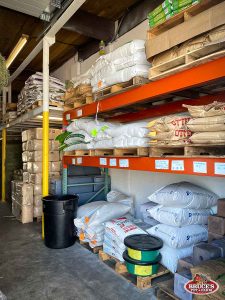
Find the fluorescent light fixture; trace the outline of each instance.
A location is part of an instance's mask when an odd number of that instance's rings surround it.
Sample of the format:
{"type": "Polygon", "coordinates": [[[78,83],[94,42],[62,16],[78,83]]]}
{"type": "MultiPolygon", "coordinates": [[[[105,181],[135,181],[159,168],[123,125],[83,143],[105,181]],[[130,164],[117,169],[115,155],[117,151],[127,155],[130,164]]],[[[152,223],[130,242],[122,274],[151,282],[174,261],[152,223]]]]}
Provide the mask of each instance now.
{"type": "MultiPolygon", "coordinates": [[[[55,117],[51,116],[50,115],[49,120],[56,121],[61,121],[64,119],[61,117],[55,117]]],[[[44,116],[40,115],[35,118],[37,119],[43,119],[43,117],[44,116]]]]}
{"type": "Polygon", "coordinates": [[[11,52],[9,56],[6,61],[6,67],[9,68],[9,67],[18,55],[23,48],[27,42],[29,37],[28,35],[23,34],[14,48],[11,52]]]}

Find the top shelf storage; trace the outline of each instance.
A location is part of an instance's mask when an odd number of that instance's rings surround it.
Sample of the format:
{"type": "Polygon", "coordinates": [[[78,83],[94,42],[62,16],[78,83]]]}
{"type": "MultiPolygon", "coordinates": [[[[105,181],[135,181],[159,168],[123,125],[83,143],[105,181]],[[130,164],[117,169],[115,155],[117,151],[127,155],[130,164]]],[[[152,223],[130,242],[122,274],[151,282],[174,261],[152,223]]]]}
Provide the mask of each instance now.
{"type": "MultiPolygon", "coordinates": [[[[219,82],[225,78],[225,57],[222,57],[191,68],[158,80],[153,82],[150,82],[141,86],[128,90],[119,94],[113,95],[99,101],[94,102],[72,110],[65,112],[63,116],[64,125],[68,125],[68,121],[78,118],[92,116],[97,113],[100,114],[112,112],[112,115],[117,115],[117,120],[126,122],[141,119],[149,118],[162,115],[184,111],[182,108],[182,103],[196,104],[200,105],[209,103],[214,100],[225,101],[225,95],[221,94],[214,96],[207,96],[196,99],[186,99],[170,103],[166,105],[152,106],[144,111],[135,112],[135,108],[139,105],[139,109],[136,111],[140,110],[140,105],[161,100],[168,95],[183,91],[189,91],[193,88],[199,87],[200,88],[212,83],[219,82]],[[133,106],[131,105],[135,105],[133,112],[121,115],[117,112],[124,107],[133,106]]],[[[194,97],[186,97],[190,98],[194,97]]]]}

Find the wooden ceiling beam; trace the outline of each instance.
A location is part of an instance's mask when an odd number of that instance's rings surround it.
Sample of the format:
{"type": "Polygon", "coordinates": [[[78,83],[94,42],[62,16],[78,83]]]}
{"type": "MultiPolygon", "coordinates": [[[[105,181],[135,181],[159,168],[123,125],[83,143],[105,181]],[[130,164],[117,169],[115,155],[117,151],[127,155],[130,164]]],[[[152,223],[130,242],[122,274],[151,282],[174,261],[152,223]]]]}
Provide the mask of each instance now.
{"type": "Polygon", "coordinates": [[[71,31],[99,40],[109,41],[114,37],[115,31],[115,22],[107,19],[103,17],[100,17],[91,13],[80,10],[74,14],[70,19],[62,28],[71,31]]]}

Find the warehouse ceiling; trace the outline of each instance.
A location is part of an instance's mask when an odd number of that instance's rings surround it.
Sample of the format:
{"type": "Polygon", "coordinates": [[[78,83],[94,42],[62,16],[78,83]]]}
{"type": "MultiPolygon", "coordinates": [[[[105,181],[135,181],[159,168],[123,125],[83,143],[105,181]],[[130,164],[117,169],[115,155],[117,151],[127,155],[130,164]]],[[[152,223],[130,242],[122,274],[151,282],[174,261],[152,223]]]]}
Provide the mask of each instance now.
{"type": "MultiPolygon", "coordinates": [[[[153,4],[154,6],[163,1],[155,0],[103,0],[99,1],[87,0],[81,8],[56,35],[56,42],[50,49],[50,70],[53,71],[59,67],[78,52],[80,56],[84,59],[94,53],[98,48],[99,40],[111,41],[114,37],[115,31],[115,21],[120,20],[134,7],[145,2],[148,6],[153,4]]],[[[27,0],[23,1],[13,0],[0,0],[0,52],[6,59],[22,35],[25,34],[29,36],[28,42],[9,68],[11,75],[29,54],[43,36],[44,32],[51,22],[41,20],[40,15],[44,8],[46,12],[46,4],[50,3],[50,0],[27,0]]],[[[40,53],[29,65],[16,80],[12,83],[13,95],[13,101],[17,102],[17,95],[24,86],[24,82],[31,74],[42,70],[42,53],[40,53]]],[[[51,19],[60,14],[60,8],[54,8],[51,12],[51,19]]],[[[61,2],[70,4],[72,0],[61,0],[61,2]]],[[[145,19],[149,10],[146,10],[146,16],[144,12],[145,19]]]]}

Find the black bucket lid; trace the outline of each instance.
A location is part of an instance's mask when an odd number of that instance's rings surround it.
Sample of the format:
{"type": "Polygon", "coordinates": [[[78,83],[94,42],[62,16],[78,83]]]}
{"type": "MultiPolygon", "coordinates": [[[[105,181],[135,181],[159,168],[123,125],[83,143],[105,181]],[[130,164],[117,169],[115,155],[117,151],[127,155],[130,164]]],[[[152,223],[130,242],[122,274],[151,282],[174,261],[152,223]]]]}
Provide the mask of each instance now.
{"type": "Polygon", "coordinates": [[[152,251],[161,249],[163,245],[163,241],[159,238],[148,234],[134,234],[136,235],[131,235],[127,237],[124,239],[124,243],[127,247],[135,250],[144,251],[152,251]]]}
{"type": "Polygon", "coordinates": [[[150,262],[136,260],[128,256],[128,252],[127,250],[123,252],[123,258],[126,262],[136,265],[142,265],[144,266],[149,265],[153,265],[159,263],[160,259],[161,261],[162,256],[159,252],[159,254],[155,260],[153,261],[148,261],[150,262]]]}

